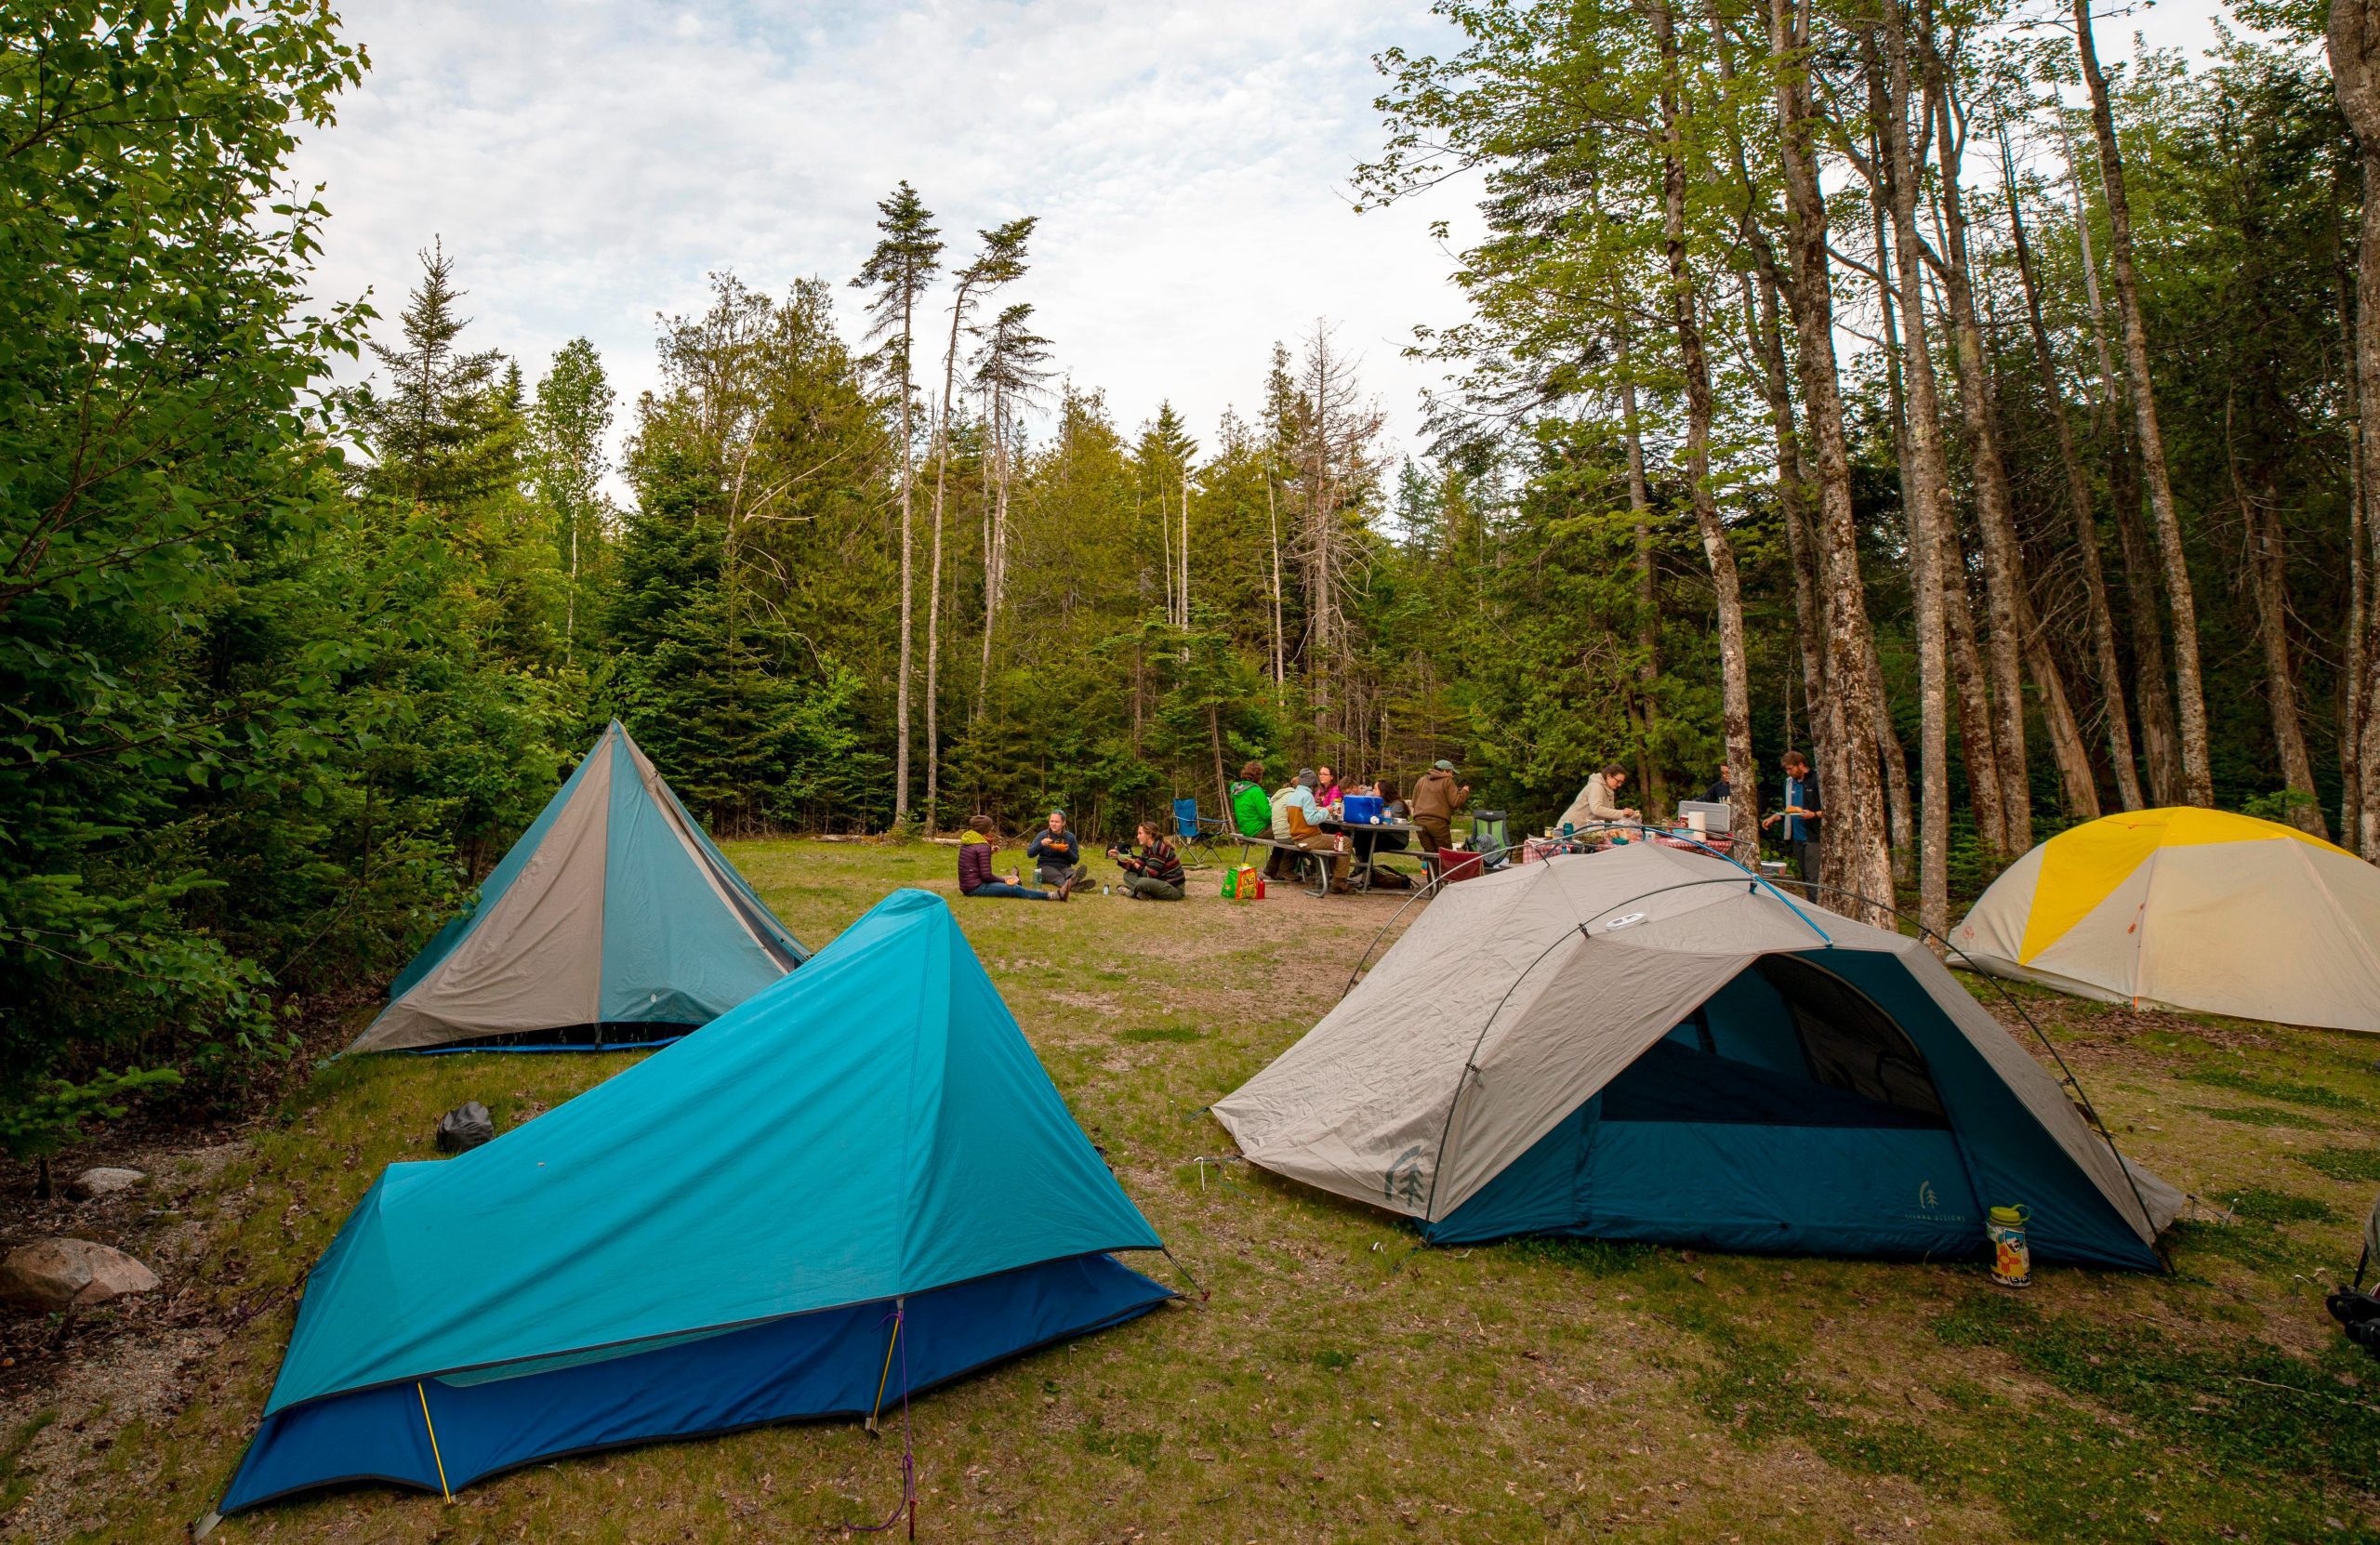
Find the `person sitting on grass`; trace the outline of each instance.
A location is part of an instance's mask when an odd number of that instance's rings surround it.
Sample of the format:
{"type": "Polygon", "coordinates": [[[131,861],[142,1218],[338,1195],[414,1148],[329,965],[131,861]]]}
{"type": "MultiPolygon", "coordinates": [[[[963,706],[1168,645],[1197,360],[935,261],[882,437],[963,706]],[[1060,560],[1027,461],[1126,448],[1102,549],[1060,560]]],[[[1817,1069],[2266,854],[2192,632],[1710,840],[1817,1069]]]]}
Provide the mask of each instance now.
{"type": "Polygon", "coordinates": [[[1090,878],[1087,865],[1083,864],[1080,840],[1068,827],[1064,810],[1051,810],[1044,829],[1036,833],[1026,849],[1026,857],[1036,863],[1038,878],[1044,885],[1058,887],[1062,894],[1078,887],[1090,878]]]}
{"type": "Polygon", "coordinates": [[[1064,902],[1067,898],[1067,889],[1062,886],[1055,893],[1021,886],[1021,876],[1012,869],[1004,880],[994,874],[993,856],[998,845],[996,828],[990,816],[979,814],[970,818],[967,830],[961,837],[959,851],[959,882],[962,896],[1064,902]]]}
{"type": "Polygon", "coordinates": [[[1184,871],[1172,845],[1152,823],[1143,822],[1136,826],[1137,854],[1130,848],[1109,848],[1106,854],[1124,871],[1120,887],[1126,895],[1137,899],[1177,901],[1183,899],[1184,871]]]}

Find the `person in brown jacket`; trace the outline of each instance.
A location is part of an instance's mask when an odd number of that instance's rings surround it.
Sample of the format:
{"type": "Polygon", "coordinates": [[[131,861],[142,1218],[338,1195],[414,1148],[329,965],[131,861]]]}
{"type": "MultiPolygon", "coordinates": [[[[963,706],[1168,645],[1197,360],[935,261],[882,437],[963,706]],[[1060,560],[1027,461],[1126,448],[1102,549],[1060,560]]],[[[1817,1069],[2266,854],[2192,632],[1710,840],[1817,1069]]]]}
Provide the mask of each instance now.
{"type": "Polygon", "coordinates": [[[1410,803],[1412,824],[1421,829],[1430,849],[1442,850],[1451,845],[1451,821],[1455,812],[1465,807],[1471,791],[1470,785],[1457,785],[1453,762],[1441,759],[1417,782],[1410,803]]]}

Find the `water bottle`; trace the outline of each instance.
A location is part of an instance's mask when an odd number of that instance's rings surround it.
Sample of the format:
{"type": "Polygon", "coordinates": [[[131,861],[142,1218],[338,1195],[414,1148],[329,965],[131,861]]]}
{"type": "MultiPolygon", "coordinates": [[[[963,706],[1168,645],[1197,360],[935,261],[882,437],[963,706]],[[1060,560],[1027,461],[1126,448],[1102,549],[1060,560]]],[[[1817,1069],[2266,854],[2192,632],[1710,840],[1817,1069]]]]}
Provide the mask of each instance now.
{"type": "Polygon", "coordinates": [[[2030,1209],[2022,1205],[1990,1207],[1986,1233],[1993,1248],[1992,1279],[1997,1285],[2020,1289],[2030,1285],[2030,1250],[2024,1228],[2030,1218],[2030,1209]]]}

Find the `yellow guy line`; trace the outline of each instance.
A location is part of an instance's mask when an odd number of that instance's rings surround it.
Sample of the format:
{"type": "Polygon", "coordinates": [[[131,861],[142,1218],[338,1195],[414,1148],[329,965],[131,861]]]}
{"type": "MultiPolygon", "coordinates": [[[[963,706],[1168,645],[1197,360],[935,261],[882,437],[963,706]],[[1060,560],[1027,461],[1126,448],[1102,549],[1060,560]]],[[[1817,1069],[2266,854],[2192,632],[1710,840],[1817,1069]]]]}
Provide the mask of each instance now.
{"type": "Polygon", "coordinates": [[[416,1390],[432,1449],[443,1495],[445,1501],[450,1504],[454,1501],[443,1470],[443,1461],[422,1384],[417,1380],[416,1390]]]}

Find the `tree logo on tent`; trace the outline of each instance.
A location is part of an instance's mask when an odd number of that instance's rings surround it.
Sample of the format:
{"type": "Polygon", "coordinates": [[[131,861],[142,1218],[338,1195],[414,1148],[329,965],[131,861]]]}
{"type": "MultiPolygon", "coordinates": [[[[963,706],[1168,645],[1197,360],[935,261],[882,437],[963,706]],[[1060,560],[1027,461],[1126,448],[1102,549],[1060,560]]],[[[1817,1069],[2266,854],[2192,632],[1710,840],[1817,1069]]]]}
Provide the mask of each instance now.
{"type": "Polygon", "coordinates": [[[1918,1202],[1921,1208],[1929,1210],[1936,1208],[1938,1205],[1938,1197],[1930,1181],[1921,1181],[1918,1190],[1918,1202]]]}
{"type": "Polygon", "coordinates": [[[1422,1145],[1415,1144],[1401,1154],[1387,1173],[1383,1193],[1392,1203],[1400,1202],[1408,1208],[1417,1209],[1424,1206],[1425,1195],[1421,1173],[1422,1145]]]}

